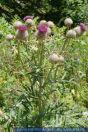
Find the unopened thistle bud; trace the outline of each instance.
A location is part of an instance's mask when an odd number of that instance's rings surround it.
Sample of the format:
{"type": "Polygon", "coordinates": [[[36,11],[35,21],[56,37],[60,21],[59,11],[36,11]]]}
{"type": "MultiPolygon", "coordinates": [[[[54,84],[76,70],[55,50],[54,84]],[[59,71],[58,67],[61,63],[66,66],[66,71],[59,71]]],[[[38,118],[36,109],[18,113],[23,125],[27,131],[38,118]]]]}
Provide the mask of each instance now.
{"type": "Polygon", "coordinates": [[[65,25],[69,27],[70,26],[74,23],[73,22],[71,18],[66,18],[64,22],[65,25]]]}
{"type": "Polygon", "coordinates": [[[48,21],[47,24],[50,28],[53,28],[54,27],[54,23],[52,21],[48,21]]]}
{"type": "Polygon", "coordinates": [[[49,57],[49,61],[52,63],[56,63],[54,64],[59,63],[60,64],[64,62],[64,57],[55,53],[51,54],[49,57]]]}
{"type": "Polygon", "coordinates": [[[23,25],[21,21],[17,21],[14,23],[14,26],[17,30],[19,26],[23,25]]]}
{"type": "Polygon", "coordinates": [[[59,59],[58,55],[55,53],[51,54],[49,57],[49,61],[52,63],[58,63],[59,59]]]}
{"type": "Polygon", "coordinates": [[[76,36],[76,32],[73,30],[68,30],[66,34],[66,37],[71,38],[75,38],[76,36]]]}
{"type": "Polygon", "coordinates": [[[28,28],[32,28],[30,27],[34,26],[34,21],[31,19],[27,19],[25,22],[28,28]]]}
{"type": "Polygon", "coordinates": [[[80,26],[78,26],[73,29],[76,33],[77,37],[78,36],[82,35],[82,32],[80,26]]]}
{"type": "Polygon", "coordinates": [[[48,22],[45,20],[41,20],[39,24],[39,25],[42,24],[46,24],[48,22]]]}

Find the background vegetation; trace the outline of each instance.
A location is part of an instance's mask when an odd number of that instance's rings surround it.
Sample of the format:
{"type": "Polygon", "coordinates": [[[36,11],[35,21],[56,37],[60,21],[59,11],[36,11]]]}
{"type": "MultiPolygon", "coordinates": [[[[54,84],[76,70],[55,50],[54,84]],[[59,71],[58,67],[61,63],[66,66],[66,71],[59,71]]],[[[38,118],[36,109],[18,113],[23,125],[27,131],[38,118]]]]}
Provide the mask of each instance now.
{"type": "Polygon", "coordinates": [[[37,0],[7,0],[9,1],[5,0],[0,0],[0,14],[6,18],[7,20],[11,20],[14,16],[15,15],[17,15],[21,17],[22,18],[26,15],[30,15],[39,16],[40,19],[52,20],[56,23],[59,24],[63,24],[63,21],[65,17],[70,16],[71,16],[71,17],[74,21],[76,23],[82,22],[86,22],[87,24],[88,18],[88,0],[39,0],[41,1],[37,0]]]}

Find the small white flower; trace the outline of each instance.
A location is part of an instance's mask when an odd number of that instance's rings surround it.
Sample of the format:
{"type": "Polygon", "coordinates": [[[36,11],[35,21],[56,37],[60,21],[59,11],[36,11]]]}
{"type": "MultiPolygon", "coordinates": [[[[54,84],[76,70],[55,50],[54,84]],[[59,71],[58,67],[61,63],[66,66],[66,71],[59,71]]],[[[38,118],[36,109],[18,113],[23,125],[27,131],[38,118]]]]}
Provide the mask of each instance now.
{"type": "Polygon", "coordinates": [[[73,30],[68,30],[66,34],[66,37],[71,38],[75,38],[76,36],[76,32],[73,30]]]}
{"type": "Polygon", "coordinates": [[[83,116],[88,116],[88,112],[83,112],[83,116]]]}
{"type": "Polygon", "coordinates": [[[52,21],[48,21],[47,24],[50,28],[53,28],[54,27],[54,23],[52,21]]]}
{"type": "Polygon", "coordinates": [[[74,23],[73,22],[71,18],[66,18],[64,22],[64,23],[66,26],[70,26],[74,23]]]}

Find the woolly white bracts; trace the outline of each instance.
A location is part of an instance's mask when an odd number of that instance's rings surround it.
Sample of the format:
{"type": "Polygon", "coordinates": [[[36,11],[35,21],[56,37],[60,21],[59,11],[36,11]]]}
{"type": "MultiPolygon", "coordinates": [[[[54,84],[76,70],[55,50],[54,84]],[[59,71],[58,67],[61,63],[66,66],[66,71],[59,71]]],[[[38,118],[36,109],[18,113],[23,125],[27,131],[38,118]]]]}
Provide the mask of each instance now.
{"type": "Polygon", "coordinates": [[[38,40],[45,40],[47,36],[47,33],[41,33],[38,31],[37,30],[36,34],[35,34],[38,40]]]}
{"type": "Polygon", "coordinates": [[[26,40],[28,37],[28,31],[22,32],[18,30],[17,29],[16,35],[16,39],[22,40],[26,40]]]}
{"type": "Polygon", "coordinates": [[[55,53],[51,54],[49,57],[49,61],[52,63],[56,63],[54,64],[59,63],[63,63],[64,61],[64,57],[55,53]]]}
{"type": "Polygon", "coordinates": [[[52,33],[51,27],[50,29],[48,26],[47,31],[47,36],[50,36],[52,33]]]}
{"type": "Polygon", "coordinates": [[[53,22],[52,21],[48,21],[47,24],[49,28],[53,28],[55,26],[53,22]]]}

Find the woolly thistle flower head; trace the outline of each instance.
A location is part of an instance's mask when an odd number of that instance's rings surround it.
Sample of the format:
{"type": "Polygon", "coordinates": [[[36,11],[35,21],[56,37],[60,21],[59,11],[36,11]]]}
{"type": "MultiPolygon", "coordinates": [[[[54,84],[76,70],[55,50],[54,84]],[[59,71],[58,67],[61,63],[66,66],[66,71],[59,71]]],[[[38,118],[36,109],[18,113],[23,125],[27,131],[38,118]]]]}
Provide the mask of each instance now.
{"type": "Polygon", "coordinates": [[[21,32],[25,32],[27,30],[27,26],[26,25],[22,25],[18,27],[18,30],[21,32]]]}
{"type": "Polygon", "coordinates": [[[79,25],[81,30],[84,31],[88,30],[87,29],[85,24],[84,23],[80,23],[80,25],[79,25]]]}
{"type": "Polygon", "coordinates": [[[27,29],[28,29],[26,25],[23,25],[19,26],[17,31],[16,34],[16,39],[22,40],[26,40],[28,37],[28,33],[27,29]]]}
{"type": "Polygon", "coordinates": [[[21,21],[17,21],[13,24],[16,29],[20,26],[23,25],[21,21]]]}
{"type": "Polygon", "coordinates": [[[76,32],[73,30],[68,30],[66,34],[66,37],[71,38],[75,38],[76,36],[76,32]]]}
{"type": "Polygon", "coordinates": [[[66,18],[64,22],[64,23],[66,26],[70,26],[74,23],[73,22],[71,18],[66,18]]]}
{"type": "Polygon", "coordinates": [[[25,21],[28,19],[33,19],[33,16],[26,16],[22,19],[25,21]]]}
{"type": "Polygon", "coordinates": [[[26,29],[23,33],[23,30],[22,33],[19,29],[18,31],[17,29],[16,36],[15,35],[16,39],[21,40],[27,40],[28,36],[28,31],[26,29]]]}
{"type": "Polygon", "coordinates": [[[47,33],[48,28],[47,24],[39,24],[38,29],[39,33],[47,33]]]}

